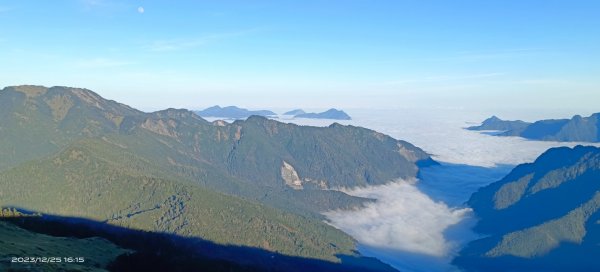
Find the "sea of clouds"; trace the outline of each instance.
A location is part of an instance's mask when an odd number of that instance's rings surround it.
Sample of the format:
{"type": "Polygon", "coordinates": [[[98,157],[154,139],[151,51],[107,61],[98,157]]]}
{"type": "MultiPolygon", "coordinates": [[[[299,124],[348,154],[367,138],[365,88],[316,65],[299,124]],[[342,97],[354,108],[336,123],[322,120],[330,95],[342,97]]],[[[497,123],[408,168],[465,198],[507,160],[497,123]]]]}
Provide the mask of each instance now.
{"type": "MultiPolygon", "coordinates": [[[[464,204],[476,189],[503,178],[516,164],[531,162],[549,148],[560,146],[574,146],[578,143],[567,143],[532,141],[516,137],[497,137],[463,129],[468,126],[477,124],[492,114],[454,109],[419,110],[415,109],[401,110],[362,110],[348,111],[354,120],[337,122],[370,128],[409,142],[431,154],[441,165],[423,169],[418,180],[399,180],[380,186],[339,189],[351,195],[373,198],[378,200],[361,209],[330,211],[325,213],[330,223],[358,240],[361,254],[375,257],[403,271],[457,271],[450,262],[464,244],[477,237],[470,229],[475,221],[469,208],[464,204]]],[[[499,117],[530,120],[560,116],[569,117],[555,112],[535,112],[518,115],[513,112],[507,112],[499,117]]],[[[303,125],[326,126],[332,124],[333,120],[288,119],[284,117],[279,120],[303,125]]]]}

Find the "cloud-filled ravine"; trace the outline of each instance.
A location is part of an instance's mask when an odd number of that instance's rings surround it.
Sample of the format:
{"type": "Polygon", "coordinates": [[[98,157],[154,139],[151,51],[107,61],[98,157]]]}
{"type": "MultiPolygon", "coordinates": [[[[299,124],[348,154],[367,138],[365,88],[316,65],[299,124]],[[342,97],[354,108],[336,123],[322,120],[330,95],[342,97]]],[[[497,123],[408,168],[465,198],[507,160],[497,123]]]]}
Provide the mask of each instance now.
{"type": "MultiPolygon", "coordinates": [[[[417,180],[391,180],[386,185],[361,188],[339,188],[344,192],[357,196],[372,198],[378,200],[360,209],[331,211],[324,213],[330,223],[357,239],[361,253],[378,258],[403,271],[456,271],[449,263],[463,245],[477,237],[470,229],[476,220],[465,203],[473,192],[479,188],[502,178],[517,164],[530,162],[549,148],[559,146],[574,146],[578,143],[563,143],[530,141],[515,137],[496,137],[481,133],[465,130],[463,128],[486,117],[484,113],[473,114],[462,110],[412,110],[373,111],[369,110],[349,111],[355,120],[340,123],[367,127],[387,134],[395,138],[408,141],[422,148],[442,164],[422,169],[417,180]]],[[[286,121],[306,125],[327,126],[333,121],[321,120],[295,119],[286,121]]]]}

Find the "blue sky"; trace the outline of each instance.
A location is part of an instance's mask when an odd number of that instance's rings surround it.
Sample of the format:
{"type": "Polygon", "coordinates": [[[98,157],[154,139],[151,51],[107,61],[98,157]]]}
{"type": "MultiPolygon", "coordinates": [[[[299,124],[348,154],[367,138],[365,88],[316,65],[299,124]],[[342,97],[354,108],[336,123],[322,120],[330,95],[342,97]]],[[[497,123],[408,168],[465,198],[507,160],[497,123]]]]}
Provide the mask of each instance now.
{"type": "Polygon", "coordinates": [[[600,1],[507,0],[487,1],[369,1],[365,0],[305,1],[146,1],[81,0],[65,1],[0,1],[0,86],[21,84],[62,85],[89,88],[104,96],[147,110],[171,107],[201,108],[215,104],[226,105],[233,104],[253,108],[337,107],[346,108],[444,107],[471,108],[564,108],[600,111],[600,1]]]}

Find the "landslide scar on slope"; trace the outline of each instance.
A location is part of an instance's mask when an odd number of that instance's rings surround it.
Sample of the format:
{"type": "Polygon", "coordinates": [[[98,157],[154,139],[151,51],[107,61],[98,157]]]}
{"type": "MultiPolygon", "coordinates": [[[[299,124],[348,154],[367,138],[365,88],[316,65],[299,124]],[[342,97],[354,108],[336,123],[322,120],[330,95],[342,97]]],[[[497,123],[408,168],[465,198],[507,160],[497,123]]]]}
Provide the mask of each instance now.
{"type": "Polygon", "coordinates": [[[296,190],[301,190],[303,189],[302,182],[298,174],[292,165],[284,161],[283,160],[283,164],[281,168],[281,175],[286,185],[296,190]]]}
{"type": "Polygon", "coordinates": [[[281,169],[281,176],[284,181],[286,185],[296,190],[300,190],[304,189],[304,184],[310,186],[310,188],[317,188],[323,190],[327,190],[328,188],[327,182],[324,180],[320,180],[309,178],[301,178],[293,166],[285,161],[284,160],[281,169]]]}

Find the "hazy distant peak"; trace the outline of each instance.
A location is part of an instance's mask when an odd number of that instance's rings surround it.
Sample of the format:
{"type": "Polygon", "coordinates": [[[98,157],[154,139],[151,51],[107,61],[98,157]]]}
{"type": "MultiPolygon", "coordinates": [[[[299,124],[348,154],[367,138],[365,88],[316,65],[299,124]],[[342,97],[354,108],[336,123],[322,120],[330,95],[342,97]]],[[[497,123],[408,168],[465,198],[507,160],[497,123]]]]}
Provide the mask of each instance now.
{"type": "Polygon", "coordinates": [[[304,110],[300,109],[295,109],[284,113],[284,115],[291,115],[293,116],[306,113],[304,110]]]}
{"type": "Polygon", "coordinates": [[[266,110],[250,110],[233,106],[221,107],[217,105],[205,109],[200,111],[195,111],[199,116],[206,117],[231,118],[229,119],[242,119],[250,117],[252,115],[269,116],[273,116],[277,114],[273,112],[266,110]]]}
{"type": "Polygon", "coordinates": [[[588,117],[583,117],[580,115],[573,116],[572,119],[554,119],[542,120],[532,123],[524,122],[519,120],[515,121],[505,121],[493,116],[483,121],[482,125],[466,128],[470,130],[492,130],[505,131],[497,136],[518,136],[529,139],[551,141],[592,142],[596,142],[600,141],[600,113],[595,113],[588,117]]]}
{"type": "Polygon", "coordinates": [[[332,108],[328,110],[320,113],[304,113],[296,115],[294,116],[300,118],[322,119],[346,120],[351,120],[351,117],[346,113],[344,111],[333,108],[332,108]]]}
{"type": "Polygon", "coordinates": [[[501,119],[494,115],[489,118],[485,119],[480,126],[474,126],[466,128],[469,130],[485,130],[506,131],[510,131],[519,130],[525,128],[529,123],[520,120],[512,121],[506,121],[501,119]]]}

